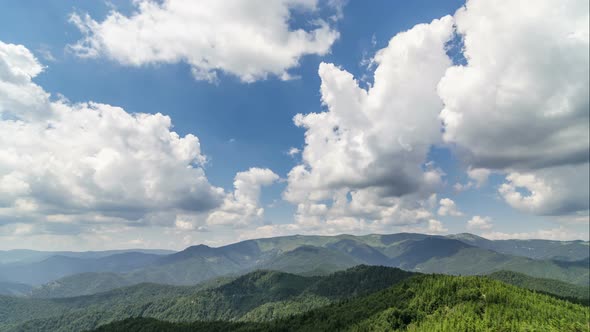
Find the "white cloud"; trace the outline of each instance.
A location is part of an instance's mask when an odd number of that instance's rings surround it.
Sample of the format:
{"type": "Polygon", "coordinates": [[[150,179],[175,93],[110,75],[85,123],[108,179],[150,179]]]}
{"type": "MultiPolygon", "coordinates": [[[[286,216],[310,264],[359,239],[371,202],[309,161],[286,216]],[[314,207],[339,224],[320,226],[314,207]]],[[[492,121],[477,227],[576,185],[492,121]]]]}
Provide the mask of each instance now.
{"type": "MultiPolygon", "coordinates": [[[[250,82],[265,78],[270,75],[286,79],[291,77],[287,70],[297,66],[300,58],[308,54],[325,55],[339,35],[326,19],[319,17],[321,4],[316,0],[286,0],[274,1],[256,0],[252,1],[236,0],[218,1],[214,0],[198,1],[167,0],[159,2],[148,0],[136,0],[137,9],[132,15],[126,16],[114,10],[100,23],[88,16],[72,15],[70,21],[78,27],[85,37],[69,48],[82,57],[105,56],[126,65],[137,66],[149,64],[185,62],[189,64],[196,79],[213,81],[217,80],[217,72],[222,71],[239,77],[242,81],[250,82]],[[300,13],[314,16],[303,28],[293,29],[290,25],[293,15],[300,13]]],[[[338,13],[343,3],[339,1],[328,1],[327,5],[338,13]]]]}
{"type": "Polygon", "coordinates": [[[453,185],[453,189],[457,192],[461,192],[466,191],[474,187],[474,182],[473,182],[470,181],[465,184],[458,182],[453,185]]]}
{"type": "Polygon", "coordinates": [[[481,187],[487,183],[489,175],[492,173],[489,169],[481,168],[469,168],[467,172],[469,178],[474,180],[475,182],[476,187],[480,188],[481,187]]]}
{"type": "Polygon", "coordinates": [[[443,224],[439,221],[434,219],[428,220],[428,224],[427,233],[432,234],[442,234],[448,232],[448,229],[444,228],[443,224]]]}
{"type": "Polygon", "coordinates": [[[259,219],[263,216],[264,210],[259,204],[261,187],[271,185],[279,179],[278,175],[268,169],[255,168],[251,168],[247,171],[237,173],[234,182],[234,191],[226,196],[222,205],[208,216],[207,223],[214,225],[223,225],[246,226],[259,219]]]}
{"type": "Polygon", "coordinates": [[[440,139],[440,126],[437,116],[442,104],[436,93],[436,85],[450,63],[443,46],[452,33],[452,19],[448,16],[428,24],[421,24],[392,38],[387,47],[377,52],[374,60],[376,64],[374,84],[369,90],[362,89],[350,73],[331,64],[322,63],[319,68],[322,100],[328,111],[322,113],[298,114],[294,119],[296,125],[305,128],[305,146],[302,153],[302,163],[291,170],[288,176],[288,186],[284,194],[286,200],[299,204],[295,220],[317,227],[331,227],[349,230],[375,229],[389,225],[410,224],[427,221],[432,214],[424,208],[426,198],[440,182],[442,172],[426,161],[426,157],[431,145],[440,139]]]}
{"type": "Polygon", "coordinates": [[[492,220],[490,217],[483,217],[475,215],[467,223],[467,229],[473,230],[474,229],[484,230],[488,230],[492,228],[493,227],[492,220]]]}
{"type": "Polygon", "coordinates": [[[496,240],[519,239],[542,239],[562,241],[575,240],[588,240],[588,232],[578,232],[568,229],[564,227],[557,227],[559,228],[547,229],[542,229],[537,231],[529,232],[511,233],[497,232],[493,232],[483,233],[482,236],[489,239],[496,240]]]}
{"type": "Polygon", "coordinates": [[[464,214],[460,211],[459,211],[454,201],[448,198],[444,198],[439,201],[440,206],[438,210],[438,215],[443,216],[461,216],[464,214]]]}
{"type": "Polygon", "coordinates": [[[284,198],[298,205],[295,219],[298,227],[325,233],[389,231],[394,226],[428,223],[432,216],[427,196],[440,183],[441,171],[426,163],[426,155],[431,145],[439,140],[439,125],[436,116],[442,105],[436,94],[436,83],[450,63],[443,47],[452,30],[452,18],[446,17],[428,24],[421,24],[392,38],[388,46],[377,53],[374,60],[376,66],[374,84],[369,90],[361,89],[351,74],[330,64],[320,64],[322,102],[329,108],[327,112],[295,116],[296,125],[306,128],[306,144],[302,153],[302,163],[291,170],[284,198]]]}
{"type": "Polygon", "coordinates": [[[208,159],[201,152],[200,140],[191,133],[183,137],[172,131],[171,118],[161,114],[129,114],[121,108],[93,102],[72,104],[65,100],[51,101],[49,94],[31,80],[44,69],[25,47],[0,42],[0,148],[0,224],[32,225],[15,228],[14,234],[74,234],[82,232],[96,232],[99,225],[157,225],[185,230],[203,231],[209,215],[218,223],[230,224],[237,213],[243,219],[260,218],[264,210],[258,207],[259,187],[274,182],[278,177],[269,170],[255,168],[236,174],[234,193],[226,193],[223,189],[210,184],[202,167],[208,159]],[[227,213],[228,220],[223,221],[219,213],[227,213]]]}
{"type": "Polygon", "coordinates": [[[589,179],[590,170],[587,163],[579,165],[554,167],[525,173],[511,172],[506,178],[506,182],[500,186],[499,192],[509,205],[519,210],[540,215],[555,215],[566,214],[572,211],[580,211],[588,215],[589,179]]]}
{"type": "Polygon", "coordinates": [[[31,224],[21,223],[13,223],[15,224],[1,225],[0,226],[0,233],[2,234],[6,234],[14,236],[20,236],[27,235],[33,233],[35,227],[31,224]]]}
{"type": "Polygon", "coordinates": [[[182,218],[178,218],[177,216],[177,221],[176,219],[175,223],[176,228],[183,230],[193,230],[195,226],[194,225],[191,221],[186,220],[182,218]]]}
{"type": "Polygon", "coordinates": [[[294,157],[301,152],[300,149],[299,149],[295,147],[291,147],[288,151],[287,154],[292,157],[294,157]]]}
{"type": "Polygon", "coordinates": [[[466,149],[473,165],[488,168],[535,168],[572,163],[587,162],[589,133],[588,129],[589,43],[588,34],[589,6],[587,1],[570,0],[561,2],[557,7],[553,1],[536,1],[533,6],[529,1],[505,1],[501,3],[477,0],[471,0],[455,14],[457,31],[464,35],[464,54],[468,61],[468,66],[455,66],[448,69],[439,86],[439,93],[445,104],[441,117],[445,124],[444,139],[466,149]]]}
{"type": "MultiPolygon", "coordinates": [[[[579,173],[566,174],[558,169],[567,165],[587,171],[589,156],[589,33],[589,1],[567,0],[557,5],[549,0],[530,2],[526,0],[494,2],[478,0],[471,0],[455,14],[457,30],[464,38],[464,54],[469,64],[449,68],[437,88],[445,106],[440,115],[444,125],[444,140],[455,145],[468,164],[473,166],[468,175],[481,187],[490,169],[508,173],[507,184],[502,186],[501,193],[511,206],[536,214],[565,214],[588,208],[588,176],[578,179],[578,185],[562,191],[558,183],[570,183],[579,173]],[[525,198],[513,189],[516,181],[536,192],[525,198]]],[[[469,183],[455,187],[460,190],[475,186],[469,183]]]]}

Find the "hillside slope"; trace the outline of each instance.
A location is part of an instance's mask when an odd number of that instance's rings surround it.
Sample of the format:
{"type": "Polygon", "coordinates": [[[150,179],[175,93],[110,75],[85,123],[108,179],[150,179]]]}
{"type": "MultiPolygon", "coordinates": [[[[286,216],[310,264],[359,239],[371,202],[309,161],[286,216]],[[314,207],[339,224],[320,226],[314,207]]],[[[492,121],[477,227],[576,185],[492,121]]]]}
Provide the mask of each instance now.
{"type": "Polygon", "coordinates": [[[588,303],[590,298],[590,288],[586,286],[579,286],[551,279],[535,278],[524,274],[511,271],[498,271],[488,275],[488,277],[497,280],[523,288],[538,291],[573,300],[579,300],[584,303],[588,303]]]}
{"type": "Polygon", "coordinates": [[[97,328],[96,332],[137,331],[300,331],[449,331],[457,332],[466,331],[586,331],[590,320],[588,308],[502,283],[485,277],[469,277],[434,275],[423,275],[411,278],[383,291],[319,308],[299,315],[264,323],[198,322],[187,324],[170,323],[148,319],[130,319],[120,322],[116,322],[97,328]]]}
{"type": "Polygon", "coordinates": [[[150,317],[172,321],[217,320],[267,321],[311,310],[344,298],[371,293],[388,287],[413,275],[414,274],[393,268],[366,266],[359,266],[354,268],[325,276],[307,277],[275,271],[256,271],[215,287],[206,289],[199,288],[145,284],[115,290],[105,293],[73,298],[47,300],[43,299],[30,299],[0,298],[0,331],[79,331],[92,328],[116,320],[139,316],[150,317]]]}

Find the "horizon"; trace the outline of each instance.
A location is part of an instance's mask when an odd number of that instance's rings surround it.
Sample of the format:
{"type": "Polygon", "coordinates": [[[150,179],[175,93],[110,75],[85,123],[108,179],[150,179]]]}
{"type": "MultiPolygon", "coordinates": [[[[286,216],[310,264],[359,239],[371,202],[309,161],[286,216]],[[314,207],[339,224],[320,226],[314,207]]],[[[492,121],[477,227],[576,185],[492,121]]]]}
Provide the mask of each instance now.
{"type": "Polygon", "coordinates": [[[7,0],[0,14],[0,250],[15,248],[54,250],[105,250],[109,248],[183,248],[196,243],[217,247],[247,239],[304,234],[390,234],[408,232],[444,235],[470,233],[492,240],[507,239],[590,240],[590,135],[588,3],[574,1],[561,6],[544,3],[497,6],[483,0],[421,0],[412,3],[383,1],[368,3],[339,0],[293,0],[270,2],[187,2],[178,0],[152,1],[43,2],[7,0]]]}
{"type": "Polygon", "coordinates": [[[578,242],[589,243],[590,241],[581,239],[565,240],[554,240],[530,238],[525,239],[521,238],[492,240],[475,234],[466,232],[462,233],[448,234],[432,234],[409,232],[400,232],[398,233],[380,233],[358,234],[345,234],[325,235],[303,234],[296,234],[256,238],[246,239],[217,246],[212,246],[202,243],[191,244],[185,247],[179,247],[178,249],[170,248],[154,248],[150,247],[122,248],[115,248],[96,250],[86,250],[82,251],[70,250],[49,250],[24,248],[0,249],[0,251],[17,251],[21,250],[26,251],[51,252],[67,252],[84,253],[97,252],[120,251],[127,251],[132,252],[136,250],[163,251],[170,251],[174,253],[180,252],[192,247],[199,246],[203,246],[211,248],[220,248],[244,242],[269,239],[295,237],[337,237],[350,236],[354,237],[377,236],[382,236],[402,234],[412,234],[439,237],[449,237],[461,235],[468,235],[477,237],[492,241],[545,241],[565,243],[578,242]]]}

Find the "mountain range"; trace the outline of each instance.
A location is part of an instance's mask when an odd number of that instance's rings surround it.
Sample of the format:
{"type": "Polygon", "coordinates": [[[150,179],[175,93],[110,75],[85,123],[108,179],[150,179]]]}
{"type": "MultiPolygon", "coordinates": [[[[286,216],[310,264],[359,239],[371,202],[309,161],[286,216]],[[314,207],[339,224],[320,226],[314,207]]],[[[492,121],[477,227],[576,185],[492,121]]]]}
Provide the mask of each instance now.
{"type": "Polygon", "coordinates": [[[0,265],[0,281],[13,287],[0,285],[0,292],[4,294],[24,294],[34,297],[45,298],[87,295],[145,282],[175,285],[192,285],[221,276],[235,276],[259,269],[273,270],[311,276],[322,275],[352,267],[360,264],[396,267],[411,271],[460,275],[474,275],[487,274],[502,270],[522,273],[532,277],[554,279],[573,284],[587,286],[589,282],[589,243],[582,241],[515,240],[492,241],[470,234],[441,236],[407,233],[398,234],[354,236],[350,235],[328,236],[306,236],[300,235],[250,240],[215,248],[204,245],[191,246],[179,252],[153,251],[119,251],[79,253],[55,253],[41,260],[42,254],[33,255],[20,253],[21,261],[17,260],[15,253],[0,252],[0,260],[12,262],[0,265]]]}
{"type": "Polygon", "coordinates": [[[168,331],[225,331],[229,330],[258,331],[319,331],[342,330],[360,331],[381,330],[430,331],[437,326],[453,326],[462,322],[460,317],[470,317],[465,328],[476,330],[509,330],[515,326],[533,329],[542,326],[549,330],[575,330],[589,321],[589,243],[582,241],[512,240],[492,241],[470,234],[443,236],[408,233],[382,235],[290,236],[248,240],[216,248],[197,244],[178,252],[155,250],[133,250],[77,253],[73,252],[38,252],[25,250],[0,252],[0,297],[0,331],[168,331]],[[530,314],[544,317],[541,323],[530,314]]]}

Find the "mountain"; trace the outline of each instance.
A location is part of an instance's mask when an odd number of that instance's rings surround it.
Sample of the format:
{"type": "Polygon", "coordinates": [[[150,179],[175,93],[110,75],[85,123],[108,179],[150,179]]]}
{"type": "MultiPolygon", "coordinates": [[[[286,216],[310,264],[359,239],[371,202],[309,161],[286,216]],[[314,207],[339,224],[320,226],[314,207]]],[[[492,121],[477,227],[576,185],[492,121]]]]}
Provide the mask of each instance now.
{"type": "Polygon", "coordinates": [[[0,295],[24,296],[25,296],[30,294],[33,288],[32,286],[25,284],[12,282],[8,282],[0,281],[0,295]]]}
{"type": "Polygon", "coordinates": [[[90,258],[82,258],[58,255],[49,257],[39,262],[29,263],[24,264],[20,263],[16,263],[0,265],[0,278],[9,281],[16,281],[33,285],[39,285],[70,275],[86,272],[124,272],[133,270],[148,265],[157,261],[162,256],[154,254],[149,254],[138,252],[125,252],[102,257],[90,258]]]}
{"type": "Polygon", "coordinates": [[[526,289],[538,291],[549,294],[555,295],[562,298],[566,298],[574,301],[578,300],[582,303],[589,304],[590,294],[590,288],[587,286],[580,286],[567,283],[556,280],[530,277],[530,276],[524,274],[511,271],[498,271],[488,275],[488,277],[494,279],[526,289]]]}
{"type": "Polygon", "coordinates": [[[211,282],[208,286],[171,286],[151,284],[143,284],[88,296],[59,299],[20,299],[8,297],[0,297],[0,331],[17,331],[24,330],[47,331],[78,331],[93,328],[101,324],[130,317],[145,316],[171,321],[220,320],[266,321],[308,311],[343,299],[369,294],[388,287],[410,277],[415,274],[394,268],[370,266],[359,266],[326,276],[313,276],[307,277],[276,271],[255,271],[231,280],[219,280],[211,282]]]}
{"type": "MultiPolygon", "coordinates": [[[[413,266],[405,265],[415,271],[434,273],[439,273],[461,275],[469,275],[488,274],[500,270],[506,270],[523,273],[533,277],[552,279],[556,279],[562,281],[579,285],[588,285],[590,276],[590,271],[587,265],[582,262],[565,262],[549,260],[536,260],[528,258],[497,253],[497,252],[476,247],[467,246],[459,249],[447,256],[441,256],[437,254],[433,257],[413,266]]],[[[455,244],[449,244],[454,248],[459,247],[455,244]]],[[[409,251],[412,252],[414,246],[410,246],[409,251]]],[[[415,243],[420,248],[422,248],[421,244],[415,243]]]]}
{"type": "MultiPolygon", "coordinates": [[[[472,248],[471,246],[459,241],[435,237],[425,237],[427,238],[416,240],[409,240],[399,244],[398,253],[397,255],[392,257],[392,260],[395,265],[405,269],[412,269],[423,270],[419,265],[426,262],[435,262],[442,259],[451,259],[463,249],[472,248]]],[[[426,268],[425,272],[436,272],[426,268]]]]}
{"type": "Polygon", "coordinates": [[[357,260],[369,265],[377,265],[390,266],[392,263],[390,258],[383,253],[376,249],[356,239],[343,239],[337,242],[328,244],[327,247],[341,252],[357,260]]]}
{"type": "Polygon", "coordinates": [[[449,238],[456,239],[474,246],[495,251],[501,253],[510,255],[527,257],[534,259],[568,261],[578,261],[590,257],[590,247],[588,241],[571,241],[533,240],[490,240],[468,233],[462,233],[460,234],[446,236],[449,238]]]}
{"type": "Polygon", "coordinates": [[[282,254],[261,265],[261,268],[300,274],[309,275],[321,275],[345,269],[365,262],[358,260],[347,253],[332,249],[305,245],[282,254]]]}
{"type": "Polygon", "coordinates": [[[102,272],[98,273],[85,273],[77,274],[61,278],[38,287],[31,290],[31,296],[35,298],[48,298],[71,297],[94,294],[107,291],[114,289],[131,285],[132,283],[123,276],[119,274],[108,272],[102,272]]]}
{"type": "Polygon", "coordinates": [[[240,273],[246,272],[267,259],[266,255],[260,250],[255,242],[251,241],[246,241],[217,248],[209,247],[205,245],[200,245],[189,247],[184,250],[174,254],[162,257],[153,264],[142,269],[128,274],[127,277],[136,282],[153,282],[177,285],[189,285],[198,283],[205,280],[224,275],[240,273]]]}
{"type": "MultiPolygon", "coordinates": [[[[157,256],[134,253],[119,254],[90,260],[57,256],[32,265],[37,268],[36,272],[21,273],[21,280],[33,284],[39,283],[39,278],[51,281],[32,293],[37,296],[52,297],[86,295],[123,286],[146,282],[177,285],[192,285],[221,276],[236,276],[258,269],[268,269],[307,275],[326,274],[360,264],[390,266],[420,272],[470,275],[488,274],[500,270],[508,270],[527,274],[533,277],[555,279],[579,285],[588,285],[589,275],[588,257],[578,261],[544,260],[506,254],[489,249],[495,242],[468,233],[445,237],[411,233],[400,233],[387,235],[289,236],[245,241],[216,248],[203,245],[192,246],[174,254],[157,256]],[[117,272],[116,276],[102,272],[117,272]],[[68,278],[55,280],[61,276],[68,278]]],[[[581,241],[564,242],[563,247],[568,247],[584,245],[581,241]]],[[[547,248],[553,248],[553,241],[538,240],[533,243],[547,243],[547,248]]],[[[0,267],[0,276],[6,272],[0,267]]]]}
{"type": "Polygon", "coordinates": [[[133,318],[111,323],[98,328],[96,332],[135,331],[334,331],[526,331],[586,331],[589,323],[588,308],[582,306],[523,289],[484,277],[472,276],[468,277],[435,275],[420,275],[405,280],[387,289],[363,296],[317,308],[304,313],[264,322],[199,321],[190,323],[177,323],[145,318],[133,318]]]}
{"type": "Polygon", "coordinates": [[[88,259],[105,257],[117,254],[132,252],[159,255],[168,255],[175,252],[171,250],[153,249],[133,249],[117,250],[95,251],[76,252],[70,251],[40,251],[24,249],[16,249],[12,250],[0,250],[0,265],[5,264],[19,263],[23,264],[30,263],[39,262],[53,256],[61,256],[79,258],[88,258],[88,259]]]}

